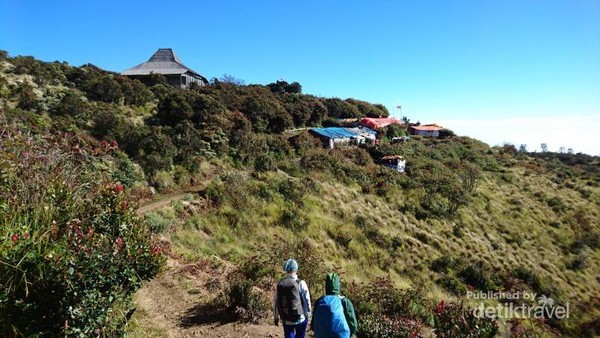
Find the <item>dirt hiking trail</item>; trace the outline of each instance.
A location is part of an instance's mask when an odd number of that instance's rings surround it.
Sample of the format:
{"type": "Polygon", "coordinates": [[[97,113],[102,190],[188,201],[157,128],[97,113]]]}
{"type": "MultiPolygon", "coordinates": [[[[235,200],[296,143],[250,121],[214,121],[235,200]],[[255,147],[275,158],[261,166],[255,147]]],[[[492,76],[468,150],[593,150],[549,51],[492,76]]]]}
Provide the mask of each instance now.
{"type": "MultiPolygon", "coordinates": [[[[139,290],[134,298],[136,306],[136,318],[139,324],[139,328],[133,337],[205,337],[209,338],[218,337],[266,337],[270,338],[283,337],[283,328],[268,324],[253,324],[236,322],[233,317],[234,313],[227,313],[215,306],[215,301],[225,284],[224,278],[233,267],[228,262],[224,262],[217,267],[207,260],[189,264],[182,263],[178,258],[169,255],[165,270],[154,279],[146,284],[139,290]]],[[[159,197],[159,199],[143,205],[137,210],[137,214],[141,215],[169,204],[173,201],[181,200],[190,194],[200,192],[207,184],[195,186],[182,193],[159,197]]],[[[164,236],[161,240],[168,241],[164,236]]]]}
{"type": "Polygon", "coordinates": [[[209,263],[201,262],[195,264],[181,265],[177,260],[169,258],[166,270],[150,282],[144,285],[136,295],[135,299],[137,319],[142,331],[137,337],[244,337],[283,337],[282,328],[266,324],[252,324],[235,322],[232,317],[233,313],[225,313],[214,306],[214,300],[217,296],[222,285],[222,279],[226,271],[215,270],[209,263]]]}

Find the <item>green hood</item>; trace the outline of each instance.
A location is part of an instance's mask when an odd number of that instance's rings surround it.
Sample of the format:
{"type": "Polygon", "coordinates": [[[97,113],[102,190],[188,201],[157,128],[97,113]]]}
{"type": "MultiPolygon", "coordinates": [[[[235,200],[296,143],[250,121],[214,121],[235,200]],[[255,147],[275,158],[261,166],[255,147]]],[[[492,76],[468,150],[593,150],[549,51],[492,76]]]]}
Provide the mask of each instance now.
{"type": "Polygon", "coordinates": [[[325,279],[325,285],[326,295],[340,295],[341,285],[339,276],[335,273],[328,273],[325,279]]]}

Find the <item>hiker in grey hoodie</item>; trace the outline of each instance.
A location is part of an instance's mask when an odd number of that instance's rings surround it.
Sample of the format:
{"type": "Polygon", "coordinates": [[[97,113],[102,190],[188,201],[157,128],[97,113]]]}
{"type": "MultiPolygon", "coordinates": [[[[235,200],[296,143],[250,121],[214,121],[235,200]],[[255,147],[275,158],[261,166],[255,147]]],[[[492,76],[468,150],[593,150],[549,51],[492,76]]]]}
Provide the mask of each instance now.
{"type": "Polygon", "coordinates": [[[274,324],[279,327],[280,316],[283,321],[284,335],[285,338],[304,338],[309,318],[311,313],[310,300],[310,294],[306,282],[298,278],[298,263],[293,259],[288,259],[283,266],[286,276],[278,282],[276,292],[274,298],[274,324]]]}

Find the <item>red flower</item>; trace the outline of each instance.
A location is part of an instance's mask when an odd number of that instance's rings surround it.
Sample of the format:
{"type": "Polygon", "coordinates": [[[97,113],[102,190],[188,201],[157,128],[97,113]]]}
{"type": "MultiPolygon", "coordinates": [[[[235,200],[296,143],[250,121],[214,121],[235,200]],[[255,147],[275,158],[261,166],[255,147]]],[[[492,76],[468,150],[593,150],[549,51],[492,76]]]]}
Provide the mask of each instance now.
{"type": "Polygon", "coordinates": [[[19,235],[17,234],[13,234],[11,237],[11,239],[14,245],[15,244],[19,241],[19,235]]]}
{"type": "Polygon", "coordinates": [[[474,289],[474,286],[470,285],[471,284],[466,284],[467,289],[471,290],[474,289]]]}
{"type": "Polygon", "coordinates": [[[151,253],[156,256],[161,255],[163,250],[163,248],[161,246],[157,245],[152,245],[150,248],[151,253]]]}
{"type": "Polygon", "coordinates": [[[29,239],[30,237],[30,235],[27,231],[23,236],[24,239],[29,239]]]}
{"type": "Polygon", "coordinates": [[[444,307],[445,303],[443,299],[437,306],[436,309],[436,313],[439,314],[443,312],[444,307]]]}
{"type": "Polygon", "coordinates": [[[124,188],[125,187],[121,184],[120,183],[116,184],[113,188],[113,192],[118,193],[119,193],[123,192],[124,188]]]}
{"type": "Polygon", "coordinates": [[[114,149],[118,149],[119,145],[118,145],[117,141],[114,141],[114,139],[111,143],[111,148],[114,149]]]}
{"type": "Polygon", "coordinates": [[[89,229],[87,233],[87,235],[92,235],[94,231],[91,229],[89,229]]]}

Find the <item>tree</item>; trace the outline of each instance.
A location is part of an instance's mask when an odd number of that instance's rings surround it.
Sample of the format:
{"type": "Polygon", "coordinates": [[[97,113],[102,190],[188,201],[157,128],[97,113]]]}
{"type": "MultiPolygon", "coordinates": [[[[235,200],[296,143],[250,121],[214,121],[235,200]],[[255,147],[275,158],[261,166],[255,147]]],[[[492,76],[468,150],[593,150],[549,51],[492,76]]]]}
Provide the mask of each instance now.
{"type": "Polygon", "coordinates": [[[273,83],[268,84],[267,86],[272,92],[276,94],[295,93],[301,93],[302,91],[302,86],[297,82],[295,82],[289,83],[283,80],[280,80],[273,83]]]}
{"type": "Polygon", "coordinates": [[[132,80],[124,76],[119,76],[116,80],[120,83],[124,96],[124,103],[130,105],[140,106],[145,104],[152,100],[154,95],[143,83],[136,79],[132,80]]]}
{"type": "Polygon", "coordinates": [[[519,148],[519,152],[522,153],[526,153],[527,151],[527,145],[525,144],[521,144],[519,148]]]}
{"type": "Polygon", "coordinates": [[[169,137],[162,132],[162,128],[156,127],[151,129],[149,134],[140,142],[140,153],[138,157],[140,163],[147,174],[151,176],[158,171],[169,169],[173,163],[173,159],[177,152],[177,149],[169,137]]]}
{"type": "Polygon", "coordinates": [[[310,119],[308,124],[311,126],[316,126],[320,125],[321,121],[327,116],[327,109],[323,103],[319,100],[315,99],[313,101],[312,107],[312,111],[310,119]]]}
{"type": "Polygon", "coordinates": [[[165,124],[173,126],[185,120],[189,120],[194,116],[194,112],[186,97],[181,91],[168,93],[166,97],[159,102],[158,107],[158,116],[165,124]]]}
{"type": "Polygon", "coordinates": [[[391,140],[395,137],[404,136],[406,135],[406,130],[403,126],[396,124],[391,124],[385,127],[384,127],[382,131],[386,136],[389,140],[391,140]]]}
{"type": "Polygon", "coordinates": [[[245,85],[245,81],[241,79],[239,79],[229,74],[224,74],[221,78],[217,79],[213,79],[212,83],[217,82],[219,82],[237,85],[237,86],[241,86],[245,85]]]}
{"type": "Polygon", "coordinates": [[[326,106],[328,113],[329,117],[336,118],[346,118],[361,117],[361,114],[357,107],[345,101],[338,98],[329,98],[325,100],[324,105],[326,106]]]}
{"type": "Polygon", "coordinates": [[[297,82],[292,82],[292,83],[286,86],[285,87],[285,92],[288,93],[295,93],[299,94],[302,93],[302,86],[297,82]]]}
{"type": "Polygon", "coordinates": [[[546,153],[548,150],[547,144],[545,143],[541,143],[541,146],[542,152],[546,153]]]}
{"type": "Polygon", "coordinates": [[[294,122],[294,126],[298,127],[305,126],[308,120],[310,119],[312,112],[311,101],[307,100],[302,96],[291,95],[287,95],[282,98],[286,111],[291,115],[294,122]]]}
{"type": "Polygon", "coordinates": [[[267,96],[259,94],[246,98],[243,105],[242,112],[249,118],[252,123],[252,126],[255,132],[270,132],[279,133],[293,125],[290,115],[285,111],[278,101],[272,99],[267,96]]]}
{"type": "Polygon", "coordinates": [[[58,104],[54,109],[54,113],[58,115],[66,115],[75,116],[79,115],[83,113],[87,110],[88,106],[86,102],[77,94],[71,91],[67,91],[64,95],[61,100],[58,104]]]}
{"type": "Polygon", "coordinates": [[[111,76],[107,76],[103,74],[98,74],[91,79],[86,82],[83,86],[87,96],[91,100],[100,101],[105,102],[120,103],[124,96],[119,83],[111,76]]]}
{"type": "Polygon", "coordinates": [[[19,100],[17,107],[24,110],[30,110],[34,109],[37,105],[37,97],[33,90],[33,87],[29,83],[25,82],[24,83],[20,83],[17,89],[18,96],[19,100]]]}
{"type": "Polygon", "coordinates": [[[149,86],[162,85],[168,85],[168,82],[166,77],[162,74],[151,72],[149,77],[147,81],[149,86]]]}
{"type": "Polygon", "coordinates": [[[455,135],[455,134],[452,130],[445,128],[444,128],[439,131],[439,138],[445,138],[454,137],[455,135]]]}
{"type": "Polygon", "coordinates": [[[372,104],[368,102],[360,100],[352,99],[346,99],[345,101],[350,104],[356,107],[359,112],[359,116],[363,117],[363,116],[376,118],[383,117],[388,117],[389,113],[386,107],[380,104],[372,104]]]}

